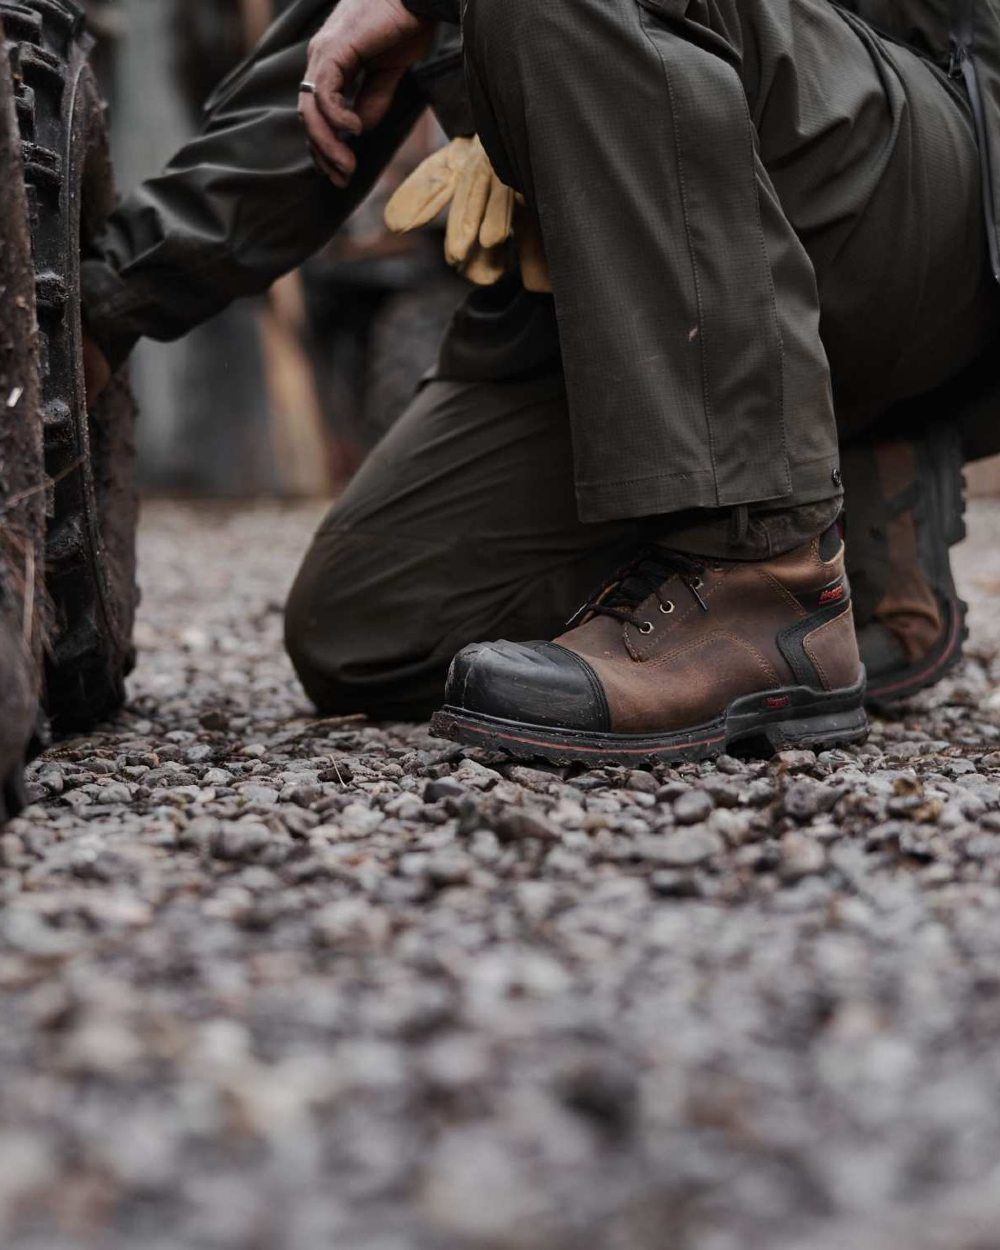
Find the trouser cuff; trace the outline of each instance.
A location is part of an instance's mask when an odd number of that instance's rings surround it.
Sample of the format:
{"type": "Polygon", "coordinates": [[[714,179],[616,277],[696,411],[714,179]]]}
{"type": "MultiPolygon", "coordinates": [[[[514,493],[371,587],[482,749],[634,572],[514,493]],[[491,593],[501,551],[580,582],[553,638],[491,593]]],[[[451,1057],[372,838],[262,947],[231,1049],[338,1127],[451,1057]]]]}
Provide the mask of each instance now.
{"type": "Polygon", "coordinates": [[[788,507],[775,507],[768,505],[740,506],[728,509],[696,510],[657,519],[657,538],[678,551],[710,559],[757,561],[775,557],[802,546],[827,530],[839,518],[842,508],[842,496],[838,494],[824,501],[788,507]]]}

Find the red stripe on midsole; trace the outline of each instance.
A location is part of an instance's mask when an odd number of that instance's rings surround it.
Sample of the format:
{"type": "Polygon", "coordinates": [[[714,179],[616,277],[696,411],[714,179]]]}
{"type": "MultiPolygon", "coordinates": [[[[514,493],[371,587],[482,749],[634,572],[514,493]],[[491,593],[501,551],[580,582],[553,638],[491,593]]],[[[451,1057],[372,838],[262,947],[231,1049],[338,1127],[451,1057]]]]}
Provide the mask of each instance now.
{"type": "Polygon", "coordinates": [[[559,739],[540,740],[490,729],[453,716],[455,723],[465,729],[483,736],[491,735],[500,739],[520,744],[548,748],[559,747],[583,753],[596,754],[609,749],[619,754],[647,754],[651,751],[664,750],[683,750],[691,747],[715,745],[727,741],[724,733],[718,736],[670,746],[666,745],[659,747],[619,747],[611,743],[603,747],[591,747],[571,744],[559,739]]]}

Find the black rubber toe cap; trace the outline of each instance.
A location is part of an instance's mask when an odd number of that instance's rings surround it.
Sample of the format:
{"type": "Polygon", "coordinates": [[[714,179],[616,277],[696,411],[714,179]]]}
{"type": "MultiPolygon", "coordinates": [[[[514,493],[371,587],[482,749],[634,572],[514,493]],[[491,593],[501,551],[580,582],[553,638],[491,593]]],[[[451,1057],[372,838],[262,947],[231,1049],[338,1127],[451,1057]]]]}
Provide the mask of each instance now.
{"type": "Polygon", "coordinates": [[[606,697],[597,675],[585,660],[558,644],[547,642],[520,643],[500,642],[467,646],[453,661],[448,681],[446,700],[449,707],[521,723],[593,732],[610,732],[610,717],[606,697]]]}

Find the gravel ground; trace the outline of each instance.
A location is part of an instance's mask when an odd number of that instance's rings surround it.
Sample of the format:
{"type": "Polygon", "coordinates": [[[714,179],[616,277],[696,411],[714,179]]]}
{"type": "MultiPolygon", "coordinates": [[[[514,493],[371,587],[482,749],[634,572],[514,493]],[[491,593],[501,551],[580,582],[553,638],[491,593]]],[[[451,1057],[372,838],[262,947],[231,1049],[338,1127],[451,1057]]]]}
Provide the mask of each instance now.
{"type": "Polygon", "coordinates": [[[142,659],[128,712],[105,732],[57,746],[32,770],[37,802],[0,837],[0,1062],[0,1243],[8,1250],[448,1250],[987,1250],[1000,1245],[1000,703],[1000,506],[977,505],[960,569],[973,605],[973,643],[961,675],[875,729],[866,748],[656,771],[541,771],[461,752],[416,727],[315,720],[280,650],[280,601],[316,515],[310,508],[228,512],[155,504],[144,517],[142,659]]]}

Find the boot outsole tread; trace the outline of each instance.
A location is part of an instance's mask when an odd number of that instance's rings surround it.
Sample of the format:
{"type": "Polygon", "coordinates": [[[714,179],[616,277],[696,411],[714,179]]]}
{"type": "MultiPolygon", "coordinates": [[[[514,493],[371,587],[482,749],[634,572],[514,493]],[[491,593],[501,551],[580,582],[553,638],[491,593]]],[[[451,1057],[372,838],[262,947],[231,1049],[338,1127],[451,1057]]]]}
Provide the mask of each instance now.
{"type": "Polygon", "coordinates": [[[724,754],[769,756],[789,747],[824,749],[866,742],[870,728],[863,705],[864,682],[853,689],[828,693],[792,688],[736,700],[721,718],[680,733],[641,735],[599,734],[521,723],[446,705],[434,716],[431,728],[435,735],[467,745],[489,749],[520,759],[540,759],[559,766],[583,762],[591,766],[624,765],[636,766],[704,761],[724,754]],[[789,700],[783,712],[759,710],[762,699],[789,700]]]}

